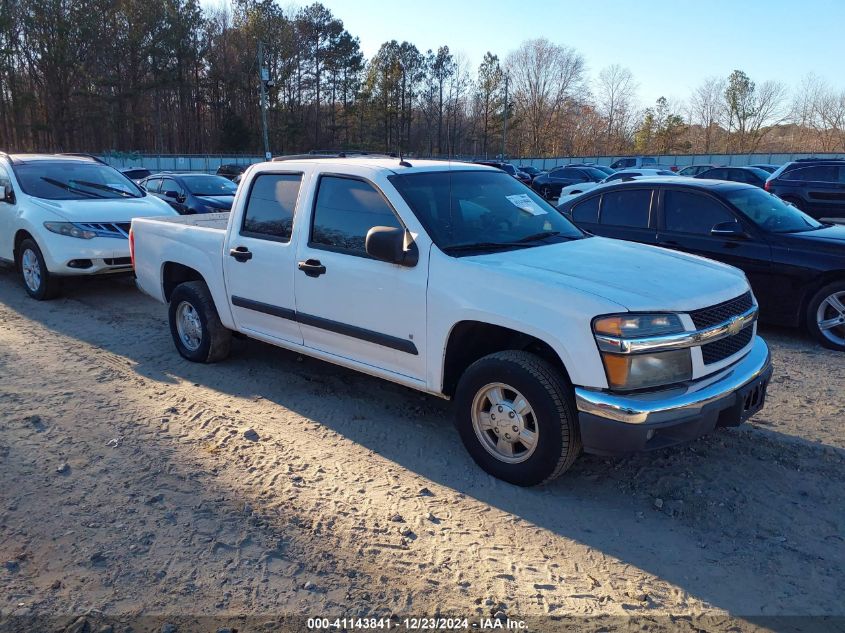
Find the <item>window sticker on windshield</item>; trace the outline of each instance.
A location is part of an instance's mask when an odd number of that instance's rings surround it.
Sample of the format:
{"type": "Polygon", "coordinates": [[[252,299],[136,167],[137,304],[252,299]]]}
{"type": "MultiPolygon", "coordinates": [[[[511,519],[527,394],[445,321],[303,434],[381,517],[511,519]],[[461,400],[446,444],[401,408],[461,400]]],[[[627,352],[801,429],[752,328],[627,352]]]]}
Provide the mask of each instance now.
{"type": "Polygon", "coordinates": [[[522,210],[536,216],[547,214],[547,211],[543,209],[538,205],[526,194],[507,195],[506,197],[509,201],[521,210],[522,210]]]}

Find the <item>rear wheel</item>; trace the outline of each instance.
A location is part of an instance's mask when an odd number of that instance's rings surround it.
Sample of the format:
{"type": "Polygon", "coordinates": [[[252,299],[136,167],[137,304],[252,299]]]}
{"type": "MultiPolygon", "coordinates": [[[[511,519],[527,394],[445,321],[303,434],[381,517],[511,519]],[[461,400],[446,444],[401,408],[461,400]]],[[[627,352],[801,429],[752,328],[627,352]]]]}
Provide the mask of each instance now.
{"type": "Polygon", "coordinates": [[[40,249],[33,239],[24,239],[19,246],[17,266],[25,289],[30,296],[38,300],[47,300],[55,298],[61,291],[61,281],[49,272],[40,249]]]}
{"type": "Polygon", "coordinates": [[[220,319],[207,286],[203,281],[193,281],[180,284],[174,290],[171,297],[169,309],[169,318],[171,333],[177,349],[182,356],[194,362],[213,363],[224,359],[229,355],[231,340],[231,331],[224,327],[220,319]]]}
{"type": "Polygon", "coordinates": [[[456,425],[465,447],[478,465],[493,476],[520,486],[532,486],[555,478],[569,468],[582,449],[571,387],[561,372],[543,359],[525,351],[505,351],[489,355],[477,361],[466,370],[459,383],[455,398],[456,425]]]}
{"type": "Polygon", "coordinates": [[[806,318],[807,326],[810,333],[816,340],[826,347],[840,351],[845,351],[845,281],[838,281],[823,287],[809,302],[806,318]]]}

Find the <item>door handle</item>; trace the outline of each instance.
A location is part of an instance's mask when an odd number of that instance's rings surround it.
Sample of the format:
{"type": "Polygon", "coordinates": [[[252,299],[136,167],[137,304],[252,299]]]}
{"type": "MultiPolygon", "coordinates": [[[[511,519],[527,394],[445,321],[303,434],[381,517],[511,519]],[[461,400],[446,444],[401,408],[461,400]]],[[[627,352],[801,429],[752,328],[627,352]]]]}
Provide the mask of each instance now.
{"type": "Polygon", "coordinates": [[[239,262],[245,262],[251,259],[253,255],[248,249],[247,247],[240,246],[235,248],[230,249],[229,255],[234,258],[239,262]]]}
{"type": "Polygon", "coordinates": [[[298,262],[298,268],[310,277],[318,277],[321,275],[326,273],[326,268],[319,260],[311,259],[298,262]]]}

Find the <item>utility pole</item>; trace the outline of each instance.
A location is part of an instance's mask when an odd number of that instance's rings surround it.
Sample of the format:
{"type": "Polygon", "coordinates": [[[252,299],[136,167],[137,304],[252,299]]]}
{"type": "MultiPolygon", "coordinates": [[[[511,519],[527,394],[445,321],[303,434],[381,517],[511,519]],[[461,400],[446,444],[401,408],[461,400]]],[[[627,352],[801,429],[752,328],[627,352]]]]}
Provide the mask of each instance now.
{"type": "Polygon", "coordinates": [[[273,86],[273,82],[269,78],[269,70],[264,66],[263,43],[259,41],[258,46],[259,89],[260,91],[260,99],[262,123],[263,142],[265,155],[265,160],[270,160],[272,156],[270,152],[269,145],[267,117],[268,98],[266,89],[273,86]]]}
{"type": "Polygon", "coordinates": [[[508,92],[509,74],[505,72],[504,85],[504,99],[503,122],[502,147],[501,154],[501,159],[504,160],[506,152],[507,129],[508,117],[509,114],[508,109],[508,92]]]}

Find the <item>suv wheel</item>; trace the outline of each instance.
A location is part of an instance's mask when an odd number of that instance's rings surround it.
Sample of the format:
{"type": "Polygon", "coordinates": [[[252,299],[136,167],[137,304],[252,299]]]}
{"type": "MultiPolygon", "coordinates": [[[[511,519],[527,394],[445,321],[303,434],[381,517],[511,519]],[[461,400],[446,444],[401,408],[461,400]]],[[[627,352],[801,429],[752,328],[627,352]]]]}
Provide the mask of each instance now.
{"type": "Polygon", "coordinates": [[[185,358],[194,362],[211,363],[225,359],[230,352],[231,331],[223,326],[207,286],[203,281],[192,281],[179,284],[173,291],[169,306],[169,320],[172,337],[179,353],[185,358]]]}
{"type": "Polygon", "coordinates": [[[505,351],[489,355],[473,363],[461,377],[455,397],[456,426],[467,450],[480,467],[495,477],[520,486],[531,486],[554,479],[570,467],[582,449],[571,387],[559,370],[535,355],[524,351],[505,351]]]}
{"type": "Polygon", "coordinates": [[[806,318],[808,330],[813,337],[824,346],[839,351],[845,351],[845,281],[838,281],[823,287],[809,302],[806,318]]]}
{"type": "Polygon", "coordinates": [[[19,246],[17,253],[18,258],[17,264],[25,290],[33,298],[39,300],[48,300],[56,297],[60,293],[61,287],[60,280],[49,272],[39,247],[32,239],[24,239],[19,246]]]}

